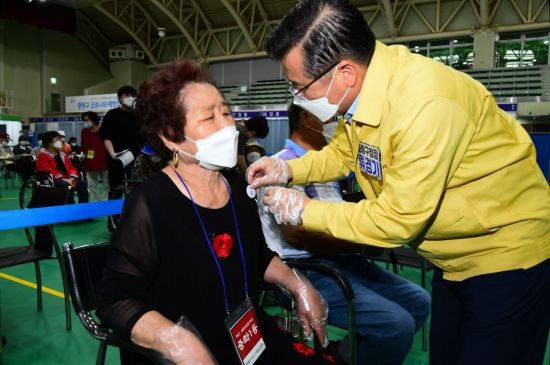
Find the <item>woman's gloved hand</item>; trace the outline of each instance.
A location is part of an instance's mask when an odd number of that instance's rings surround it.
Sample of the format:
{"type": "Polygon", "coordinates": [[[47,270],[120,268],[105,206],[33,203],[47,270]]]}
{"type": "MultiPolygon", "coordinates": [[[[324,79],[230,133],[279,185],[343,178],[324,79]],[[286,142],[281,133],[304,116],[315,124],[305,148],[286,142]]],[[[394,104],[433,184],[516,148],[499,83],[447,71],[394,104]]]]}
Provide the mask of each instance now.
{"type": "Polygon", "coordinates": [[[263,203],[268,206],[269,212],[273,214],[278,224],[293,225],[300,225],[302,222],[302,214],[307,204],[311,200],[305,193],[296,190],[280,187],[276,187],[272,188],[267,188],[264,196],[263,197],[263,203]]]}
{"type": "Polygon", "coordinates": [[[293,269],[296,280],[291,291],[295,298],[297,309],[305,336],[311,341],[313,337],[312,329],[316,334],[319,341],[324,348],[328,343],[328,339],[326,333],[326,328],[328,317],[328,307],[326,302],[305,276],[298,271],[293,269]]]}
{"type": "Polygon", "coordinates": [[[277,158],[263,157],[251,165],[250,165],[246,172],[247,183],[256,189],[262,186],[273,185],[287,186],[289,180],[292,176],[292,171],[286,162],[277,158]]]}

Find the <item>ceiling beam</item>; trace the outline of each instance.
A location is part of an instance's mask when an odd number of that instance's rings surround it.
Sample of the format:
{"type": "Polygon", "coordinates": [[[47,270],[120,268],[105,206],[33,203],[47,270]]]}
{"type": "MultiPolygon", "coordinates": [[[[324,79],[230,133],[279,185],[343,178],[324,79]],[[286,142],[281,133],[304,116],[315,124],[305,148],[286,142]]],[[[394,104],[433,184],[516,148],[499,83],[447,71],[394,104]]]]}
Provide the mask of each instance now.
{"type": "MultiPolygon", "coordinates": [[[[203,52],[199,48],[193,37],[185,27],[183,24],[182,19],[177,17],[172,11],[168,9],[166,5],[167,1],[165,0],[150,0],[153,4],[167,16],[176,26],[189,43],[195,54],[197,58],[204,57],[203,52]]],[[[179,0],[179,4],[175,4],[172,1],[171,3],[175,5],[181,9],[183,0],[179,0]]],[[[199,11],[195,7],[194,11],[199,11]]]]}
{"type": "MultiPolygon", "coordinates": [[[[228,0],[220,0],[222,4],[223,4],[230,14],[235,20],[237,24],[241,30],[250,50],[254,51],[257,49],[257,45],[253,41],[250,33],[243,21],[242,17],[228,0]]],[[[254,6],[253,2],[250,6],[254,6]]],[[[255,0],[251,0],[252,2],[255,0]]]]}

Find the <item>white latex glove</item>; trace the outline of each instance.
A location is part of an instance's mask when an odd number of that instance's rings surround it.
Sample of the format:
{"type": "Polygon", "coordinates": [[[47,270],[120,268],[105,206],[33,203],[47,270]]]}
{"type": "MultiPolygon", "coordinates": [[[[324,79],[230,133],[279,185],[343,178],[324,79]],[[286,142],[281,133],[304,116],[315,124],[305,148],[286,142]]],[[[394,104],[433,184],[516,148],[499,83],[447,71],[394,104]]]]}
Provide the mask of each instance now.
{"type": "Polygon", "coordinates": [[[302,222],[302,213],[307,203],[310,199],[306,196],[304,192],[300,192],[295,190],[281,187],[274,187],[272,188],[267,188],[263,200],[264,204],[268,206],[269,213],[272,213],[278,224],[293,225],[300,225],[302,222]]]}
{"type": "Polygon", "coordinates": [[[247,183],[255,188],[270,185],[279,185],[286,186],[289,180],[292,176],[292,171],[285,161],[284,161],[277,158],[263,157],[262,158],[250,165],[246,172],[247,183]]]}
{"type": "Polygon", "coordinates": [[[293,268],[293,272],[297,279],[297,284],[292,292],[295,298],[298,312],[304,333],[308,340],[313,340],[313,335],[312,328],[322,346],[326,347],[328,340],[326,333],[326,327],[328,319],[328,306],[326,302],[305,276],[293,268]]]}

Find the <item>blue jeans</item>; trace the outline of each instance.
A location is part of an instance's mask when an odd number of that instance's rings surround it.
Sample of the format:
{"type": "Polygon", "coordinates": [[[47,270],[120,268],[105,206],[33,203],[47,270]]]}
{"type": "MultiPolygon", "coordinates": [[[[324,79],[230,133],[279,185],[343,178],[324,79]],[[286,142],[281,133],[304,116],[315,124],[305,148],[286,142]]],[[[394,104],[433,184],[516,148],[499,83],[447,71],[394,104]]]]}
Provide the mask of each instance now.
{"type": "MultiPolygon", "coordinates": [[[[412,345],[415,332],[422,326],[430,314],[431,300],[429,294],[419,286],[371,262],[360,255],[335,255],[333,256],[319,256],[306,260],[310,262],[321,262],[329,264],[341,271],[348,279],[354,291],[355,297],[357,341],[357,364],[382,364],[387,365],[402,364],[412,345]]],[[[311,271],[304,273],[326,301],[329,307],[329,324],[344,328],[348,328],[348,308],[346,300],[333,278],[311,271]]]]}

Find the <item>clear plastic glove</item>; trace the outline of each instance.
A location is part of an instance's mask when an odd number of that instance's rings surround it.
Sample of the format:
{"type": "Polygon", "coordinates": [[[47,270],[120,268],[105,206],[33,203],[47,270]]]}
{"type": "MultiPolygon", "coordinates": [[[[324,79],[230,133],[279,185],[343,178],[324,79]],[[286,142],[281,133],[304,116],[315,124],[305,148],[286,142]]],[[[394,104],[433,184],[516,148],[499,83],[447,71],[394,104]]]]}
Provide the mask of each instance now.
{"type": "Polygon", "coordinates": [[[267,157],[263,157],[251,165],[250,165],[246,172],[246,176],[248,184],[255,188],[258,188],[262,186],[273,185],[279,185],[286,186],[291,177],[291,170],[285,161],[275,158],[267,157]]]}
{"type": "Polygon", "coordinates": [[[165,357],[177,365],[214,365],[218,364],[214,357],[206,345],[198,335],[194,333],[194,327],[185,317],[181,317],[177,324],[160,332],[159,339],[165,350],[163,352],[165,357]]]}
{"type": "Polygon", "coordinates": [[[263,197],[263,203],[267,205],[270,213],[272,213],[278,224],[293,225],[298,225],[302,223],[302,213],[305,207],[305,200],[309,201],[305,193],[290,189],[281,187],[267,188],[265,194],[263,197]]]}
{"type": "Polygon", "coordinates": [[[295,297],[297,309],[305,336],[309,341],[313,340],[313,330],[316,334],[319,341],[324,348],[328,343],[328,339],[326,333],[326,327],[328,319],[328,306],[326,302],[305,276],[293,268],[293,272],[297,279],[297,283],[293,289],[292,293],[295,297]]]}

